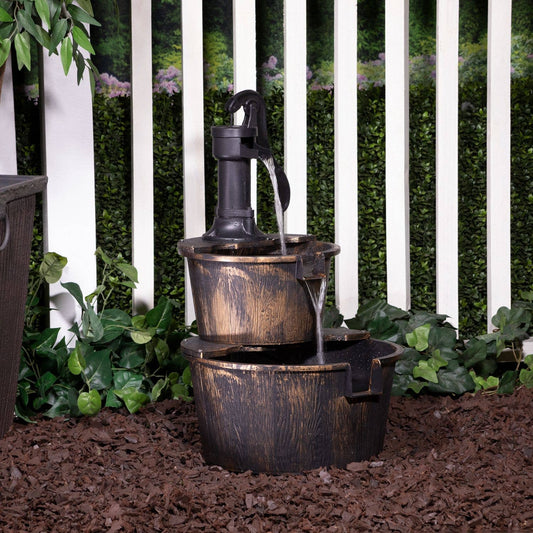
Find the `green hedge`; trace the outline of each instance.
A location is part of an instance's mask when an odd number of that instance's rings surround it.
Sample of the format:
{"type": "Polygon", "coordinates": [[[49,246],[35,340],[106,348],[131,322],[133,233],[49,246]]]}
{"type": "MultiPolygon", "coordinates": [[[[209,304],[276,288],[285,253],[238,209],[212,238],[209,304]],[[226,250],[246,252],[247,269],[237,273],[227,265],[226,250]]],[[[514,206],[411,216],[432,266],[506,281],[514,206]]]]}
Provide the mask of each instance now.
{"type": "MultiPolygon", "coordinates": [[[[486,115],[486,86],[478,84],[461,88],[459,102],[459,226],[460,324],[463,334],[478,334],[485,329],[486,295],[486,115]]],[[[183,302],[183,260],[177,253],[176,244],[183,236],[182,104],[180,95],[168,96],[155,94],[154,99],[155,241],[156,297],[167,296],[183,302]]],[[[385,202],[385,138],[384,87],[359,92],[358,174],[359,178],[359,269],[361,302],[386,295],[385,202]]],[[[435,304],[435,93],[433,87],[410,87],[410,212],[412,308],[433,311],[435,304]]],[[[129,98],[110,99],[97,95],[94,101],[98,244],[110,254],[122,253],[128,260],[131,256],[130,127],[129,98]]],[[[514,81],[512,88],[512,297],[517,300],[521,290],[531,290],[533,277],[533,184],[531,167],[533,139],[532,101],[533,83],[527,79],[514,81]]],[[[334,240],[334,144],[333,92],[309,91],[308,99],[308,229],[322,240],[334,240]]],[[[211,154],[210,125],[229,123],[224,108],[229,93],[212,91],[205,96],[205,152],[206,226],[210,227],[216,202],[216,163],[211,154]]],[[[279,163],[283,165],[283,93],[276,91],[267,97],[268,123],[271,147],[279,163]]],[[[258,226],[265,231],[276,231],[272,194],[269,178],[260,163],[258,169],[258,226]]],[[[27,125],[19,126],[19,168],[22,173],[35,168],[34,140],[28,139],[27,125]]],[[[125,308],[129,306],[130,294],[118,295],[114,305],[125,308]]],[[[31,115],[30,103],[18,106],[31,115]]]]}

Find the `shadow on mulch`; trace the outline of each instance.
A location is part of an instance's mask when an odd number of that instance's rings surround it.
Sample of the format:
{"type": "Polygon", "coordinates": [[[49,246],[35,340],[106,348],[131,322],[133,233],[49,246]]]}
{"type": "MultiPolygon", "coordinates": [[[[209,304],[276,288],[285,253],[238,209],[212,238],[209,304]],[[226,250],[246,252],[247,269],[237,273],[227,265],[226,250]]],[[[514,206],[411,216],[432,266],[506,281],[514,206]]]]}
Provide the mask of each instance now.
{"type": "Polygon", "coordinates": [[[522,388],[510,396],[485,395],[449,397],[392,398],[385,448],[377,459],[348,465],[346,469],[324,468],[293,475],[238,474],[205,464],[202,458],[194,406],[178,401],[166,401],[148,406],[135,415],[106,409],[93,418],[41,420],[32,426],[16,423],[0,443],[0,528],[2,532],[161,532],[229,532],[474,531],[533,531],[533,433],[531,426],[533,391],[522,388]]]}

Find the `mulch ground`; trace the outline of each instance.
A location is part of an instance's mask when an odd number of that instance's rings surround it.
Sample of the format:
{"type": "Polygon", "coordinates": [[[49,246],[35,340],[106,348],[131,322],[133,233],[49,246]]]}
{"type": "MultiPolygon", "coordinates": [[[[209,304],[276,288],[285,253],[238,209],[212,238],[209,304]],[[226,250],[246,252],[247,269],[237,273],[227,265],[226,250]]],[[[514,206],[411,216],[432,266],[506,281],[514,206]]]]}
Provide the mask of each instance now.
{"type": "Polygon", "coordinates": [[[346,469],[323,468],[294,475],[272,475],[229,472],[203,461],[193,405],[177,401],[167,401],[148,406],[135,415],[106,409],[93,418],[41,420],[32,426],[16,423],[0,442],[0,530],[4,532],[186,532],[226,532],[461,531],[533,531],[533,441],[532,418],[533,390],[521,389],[511,396],[465,395],[458,399],[448,397],[392,398],[387,437],[383,453],[369,461],[349,464],[346,469]]]}

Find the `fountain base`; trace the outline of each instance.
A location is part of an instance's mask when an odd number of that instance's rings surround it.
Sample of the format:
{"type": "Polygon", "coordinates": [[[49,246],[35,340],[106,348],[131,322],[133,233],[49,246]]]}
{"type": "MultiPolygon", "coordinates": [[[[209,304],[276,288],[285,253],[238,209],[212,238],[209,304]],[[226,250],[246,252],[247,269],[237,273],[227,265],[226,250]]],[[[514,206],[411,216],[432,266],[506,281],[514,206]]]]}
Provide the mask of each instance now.
{"type": "Polygon", "coordinates": [[[383,446],[395,363],[403,351],[401,347],[389,342],[370,339],[366,332],[339,329],[325,331],[325,365],[314,364],[314,343],[261,348],[209,343],[198,338],[185,339],[181,347],[190,364],[204,457],[208,463],[219,465],[229,470],[280,473],[299,472],[329,465],[343,467],[352,462],[366,460],[379,453],[383,446]]]}

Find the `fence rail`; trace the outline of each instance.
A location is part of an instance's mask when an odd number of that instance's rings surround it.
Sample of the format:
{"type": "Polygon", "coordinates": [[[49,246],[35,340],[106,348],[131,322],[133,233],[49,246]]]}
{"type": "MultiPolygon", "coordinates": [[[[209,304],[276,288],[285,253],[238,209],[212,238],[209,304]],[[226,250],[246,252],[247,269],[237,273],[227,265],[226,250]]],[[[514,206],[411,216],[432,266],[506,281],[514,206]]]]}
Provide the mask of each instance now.
{"type": "MultiPolygon", "coordinates": [[[[74,71],[65,79],[57,57],[43,57],[41,80],[44,98],[44,169],[50,180],[45,199],[45,246],[70,258],[64,277],[78,282],[86,293],[96,286],[93,129],[90,91],[87,83],[77,86],[74,71]]],[[[409,217],[409,113],[408,0],[386,0],[385,34],[386,82],[386,205],[387,289],[389,302],[403,308],[410,307],[409,217]]],[[[511,0],[489,0],[488,39],[487,211],[488,317],[501,305],[510,305],[510,66],[511,0]]],[[[357,152],[357,0],[335,0],[334,40],[335,84],[335,235],[343,251],[336,261],[336,300],[342,314],[352,317],[358,307],[357,152]]],[[[437,23],[436,184],[437,312],[448,314],[458,326],[458,38],[459,0],[437,0],[437,23]]],[[[134,307],[139,310],[153,303],[154,284],[153,239],[153,172],[151,74],[150,0],[132,0],[132,135],[133,261],[139,272],[139,286],[134,293],[134,307]]],[[[197,236],[205,232],[203,72],[202,41],[202,1],[182,0],[183,92],[184,237],[197,236]]],[[[306,171],[307,153],[306,132],[306,0],[286,0],[284,13],[285,35],[285,169],[291,183],[292,197],[286,220],[288,233],[305,233],[307,216],[306,171]]],[[[255,88],[255,24],[255,1],[233,0],[235,90],[255,88]]],[[[8,67],[0,108],[0,126],[4,135],[0,147],[0,173],[16,173],[14,113],[11,76],[8,67]]],[[[52,289],[52,298],[61,311],[51,317],[52,325],[67,326],[79,312],[59,284],[52,289]]],[[[190,292],[186,292],[186,320],[194,318],[190,292]]]]}

